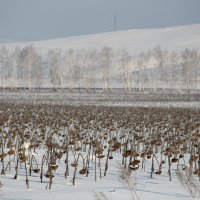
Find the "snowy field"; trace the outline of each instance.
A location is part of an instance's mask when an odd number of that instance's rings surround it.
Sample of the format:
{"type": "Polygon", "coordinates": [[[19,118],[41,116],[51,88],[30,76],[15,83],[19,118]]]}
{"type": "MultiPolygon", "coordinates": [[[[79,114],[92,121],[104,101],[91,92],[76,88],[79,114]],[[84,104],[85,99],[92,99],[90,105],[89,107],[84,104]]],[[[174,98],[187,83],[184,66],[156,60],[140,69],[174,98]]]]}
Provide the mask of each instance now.
{"type": "MultiPolygon", "coordinates": [[[[200,200],[200,23],[162,28],[135,29],[59,38],[37,41],[0,41],[0,200],[138,200],[200,200]]],[[[116,31],[118,26],[116,15],[114,21],[116,31]]],[[[31,30],[26,29],[26,33],[33,34],[31,30]]],[[[99,17],[97,12],[94,16],[99,17]]],[[[36,29],[31,22],[32,28],[36,29]]]]}
{"type": "MultiPolygon", "coordinates": [[[[97,173],[97,180],[95,183],[94,170],[94,161],[91,162],[90,168],[91,172],[87,178],[83,175],[77,174],[76,186],[73,186],[71,181],[73,173],[71,168],[70,175],[67,179],[64,178],[65,168],[64,159],[61,159],[59,165],[59,169],[55,172],[53,180],[52,189],[48,190],[49,179],[45,178],[41,184],[39,174],[34,174],[29,178],[30,184],[30,189],[27,189],[25,182],[25,176],[23,166],[22,167],[22,173],[19,169],[19,176],[17,180],[13,180],[14,174],[8,171],[3,177],[1,174],[1,181],[4,185],[1,191],[1,199],[6,200],[23,200],[40,199],[38,200],[47,199],[70,199],[79,200],[81,199],[88,200],[86,199],[95,200],[94,193],[98,194],[102,192],[107,196],[107,199],[114,199],[118,200],[123,199],[132,199],[131,192],[123,182],[123,181],[120,177],[120,172],[121,154],[116,153],[113,160],[109,161],[109,168],[106,177],[99,178],[99,170],[97,173]]],[[[162,175],[155,175],[155,173],[151,179],[151,160],[147,160],[145,173],[141,168],[135,172],[132,172],[131,178],[137,195],[134,194],[134,199],[148,200],[159,199],[165,200],[186,199],[193,199],[187,191],[181,184],[178,179],[176,173],[176,165],[173,165],[172,170],[172,180],[170,183],[166,165],[164,167],[162,175]]],[[[41,152],[39,151],[35,158],[41,157],[41,152]]],[[[105,159],[102,160],[102,166],[105,163],[105,159]]],[[[72,163],[72,154],[70,160],[72,163]]],[[[105,170],[103,166],[101,171],[105,170]]],[[[196,199],[199,199],[198,195],[196,199]]],[[[103,197],[98,199],[104,199],[103,197]]]]}
{"type": "Polygon", "coordinates": [[[200,199],[199,165],[199,133],[200,129],[199,102],[142,102],[122,103],[107,102],[96,104],[87,105],[85,100],[83,104],[75,102],[74,105],[65,100],[65,103],[53,100],[50,104],[44,97],[44,102],[36,100],[23,103],[24,99],[9,97],[6,102],[1,96],[0,112],[1,116],[1,143],[0,156],[7,155],[0,161],[0,170],[6,174],[0,176],[1,187],[0,192],[0,199],[5,200],[55,199],[91,200],[95,199],[106,200],[136,199],[147,200],[160,199],[164,200],[187,199],[200,199]],[[10,149],[14,150],[15,154],[8,153],[10,149]],[[130,163],[135,161],[140,162],[134,165],[130,163]],[[71,164],[78,163],[77,168],[71,164]],[[53,174],[49,179],[48,173],[53,174]],[[131,151],[131,156],[126,154],[131,151]],[[79,174],[81,169],[84,174],[79,174]],[[17,179],[13,179],[17,174],[17,179]]]}
{"type": "Polygon", "coordinates": [[[0,102],[23,103],[39,104],[62,105],[73,105],[71,106],[85,105],[114,106],[128,107],[126,106],[135,107],[165,107],[196,108],[200,108],[200,96],[199,91],[193,94],[169,94],[159,93],[155,94],[147,93],[131,93],[133,92],[127,93],[119,92],[105,93],[101,91],[97,92],[81,92],[73,91],[75,92],[61,91],[53,92],[44,90],[39,92],[35,91],[25,91],[27,92],[21,91],[23,92],[17,91],[0,91],[0,102]]]}

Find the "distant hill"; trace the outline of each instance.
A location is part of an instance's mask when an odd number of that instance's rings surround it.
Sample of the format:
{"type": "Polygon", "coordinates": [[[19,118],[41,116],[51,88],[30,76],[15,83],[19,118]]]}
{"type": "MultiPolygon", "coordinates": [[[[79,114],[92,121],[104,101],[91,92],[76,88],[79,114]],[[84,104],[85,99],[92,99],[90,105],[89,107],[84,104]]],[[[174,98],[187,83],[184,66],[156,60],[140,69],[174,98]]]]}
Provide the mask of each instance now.
{"type": "Polygon", "coordinates": [[[89,88],[138,88],[140,89],[145,88],[196,89],[200,89],[200,24],[189,25],[174,27],[154,29],[139,29],[111,32],[80,36],[61,38],[41,41],[15,42],[0,42],[0,58],[1,56],[0,65],[1,74],[0,87],[34,87],[51,88],[55,87],[72,88],[76,87],[89,88]],[[19,48],[15,53],[16,47],[19,48]]]}
{"type": "Polygon", "coordinates": [[[71,49],[99,50],[104,46],[108,46],[116,50],[124,47],[131,52],[137,52],[146,51],[153,48],[154,46],[159,45],[164,49],[171,51],[180,51],[186,48],[195,49],[200,49],[200,24],[195,24],[193,25],[189,25],[174,27],[154,29],[137,29],[121,31],[101,33],[81,36],[70,37],[54,39],[41,41],[14,43],[0,43],[0,46],[4,45],[9,48],[15,47],[16,45],[23,46],[30,44],[32,44],[37,48],[44,52],[55,48],[59,48],[63,50],[71,49]]]}

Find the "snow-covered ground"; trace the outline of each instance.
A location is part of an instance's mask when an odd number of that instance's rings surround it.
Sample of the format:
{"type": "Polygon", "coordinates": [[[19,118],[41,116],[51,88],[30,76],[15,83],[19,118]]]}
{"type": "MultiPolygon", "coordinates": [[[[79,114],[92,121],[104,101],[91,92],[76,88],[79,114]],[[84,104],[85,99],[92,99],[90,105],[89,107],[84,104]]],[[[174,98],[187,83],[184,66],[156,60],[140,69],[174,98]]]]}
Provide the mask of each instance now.
{"type": "MultiPolygon", "coordinates": [[[[30,189],[27,189],[25,182],[24,166],[22,163],[22,170],[19,170],[19,176],[17,180],[13,180],[14,174],[14,168],[12,168],[12,173],[6,170],[6,175],[1,175],[0,180],[4,186],[2,188],[0,192],[0,199],[5,200],[29,200],[36,199],[40,200],[49,199],[57,199],[62,200],[66,199],[81,200],[95,200],[94,193],[99,193],[103,192],[109,200],[119,200],[124,199],[126,200],[131,199],[131,192],[123,183],[122,179],[120,177],[120,172],[121,154],[117,153],[113,154],[114,159],[109,161],[109,167],[106,177],[99,178],[99,171],[97,168],[97,180],[95,183],[94,170],[94,160],[91,164],[90,169],[91,172],[88,177],[81,175],[77,172],[76,184],[74,187],[72,184],[73,169],[71,167],[70,176],[65,179],[64,177],[65,167],[64,158],[60,161],[58,169],[54,174],[52,189],[48,190],[49,179],[44,177],[42,184],[40,181],[40,174],[34,174],[29,179],[30,189]]],[[[163,171],[161,175],[153,175],[153,178],[150,177],[151,167],[151,159],[146,161],[146,167],[145,171],[140,169],[132,173],[132,178],[136,193],[140,200],[152,200],[156,199],[169,200],[177,200],[192,199],[179,181],[176,174],[176,164],[172,164],[172,181],[169,181],[167,163],[163,167],[163,171]]],[[[101,162],[102,168],[102,173],[104,170],[105,158],[101,162]]],[[[40,157],[41,159],[40,150],[36,158],[40,157]]],[[[70,157],[70,164],[72,161],[72,154],[70,157]]],[[[157,165],[154,171],[158,170],[157,165]]],[[[78,171],[82,168],[79,166],[78,171]]]]}
{"type": "MultiPolygon", "coordinates": [[[[66,180],[64,176],[66,166],[64,155],[58,163],[58,169],[55,171],[51,190],[49,190],[49,179],[44,177],[42,184],[40,181],[40,175],[32,172],[32,176],[28,176],[29,180],[29,190],[26,186],[26,177],[24,167],[24,163],[20,163],[18,179],[14,181],[15,169],[14,163],[11,164],[11,170],[6,170],[5,175],[0,175],[0,199],[5,200],[26,200],[35,199],[42,200],[47,199],[51,200],[56,199],[62,200],[67,199],[80,200],[78,199],[89,200],[113,200],[132,199],[131,192],[126,185],[120,176],[122,170],[120,169],[122,158],[122,154],[118,151],[113,153],[114,159],[109,160],[109,167],[106,176],[103,176],[106,158],[101,159],[102,179],[100,175],[99,167],[97,167],[97,181],[95,181],[95,166],[94,159],[90,162],[89,175],[87,177],[78,173],[82,168],[82,162],[79,161],[77,173],[76,183],[73,187],[72,181],[74,170],[70,165],[69,175],[66,180]],[[101,194],[106,196],[100,199],[101,194]]],[[[57,39],[53,40],[33,42],[11,43],[1,43],[0,45],[12,50],[17,46],[23,47],[32,43],[38,51],[46,54],[48,50],[57,48],[64,51],[70,49],[79,50],[83,49],[87,51],[99,50],[104,46],[108,46],[112,48],[116,51],[124,47],[131,53],[136,54],[153,48],[157,45],[160,45],[162,49],[166,49],[170,51],[182,51],[186,48],[200,50],[200,24],[184,26],[160,29],[149,29],[122,31],[84,36],[57,39]]],[[[25,103],[23,106],[28,104],[39,105],[43,104],[50,109],[51,105],[68,105],[72,106],[77,105],[79,106],[84,105],[118,107],[148,107],[154,107],[158,108],[162,107],[185,108],[200,109],[200,104],[198,95],[191,101],[182,101],[178,98],[171,101],[164,101],[165,96],[160,94],[161,101],[139,101],[138,98],[135,102],[133,97],[120,95],[96,94],[81,94],[45,93],[29,93],[1,92],[0,97],[0,102],[8,103],[11,102],[17,104],[25,103]]],[[[176,173],[177,164],[172,164],[172,181],[169,181],[168,168],[167,162],[163,164],[162,175],[153,174],[151,179],[151,169],[152,159],[145,159],[145,170],[141,167],[137,170],[131,173],[130,181],[132,182],[134,189],[133,193],[134,199],[147,200],[152,200],[157,199],[161,200],[192,199],[186,188],[181,184],[176,173]]],[[[45,149],[45,144],[43,148],[37,149],[34,155],[40,167],[45,149]]],[[[73,156],[71,152],[69,155],[69,163],[73,163],[73,156]]],[[[4,161],[6,166],[10,158],[8,155],[4,161]]],[[[180,168],[185,167],[182,159],[180,162],[180,168]]],[[[155,160],[155,171],[160,170],[155,160]]],[[[188,164],[188,153],[187,152],[185,159],[188,164]]],[[[0,162],[0,171],[2,167],[2,162],[0,162]]],[[[198,183],[198,177],[194,178],[198,183]]],[[[200,197],[198,192],[196,199],[200,197]]],[[[84,156],[86,152],[81,151],[84,156]]],[[[5,148],[5,153],[9,150],[5,148]]],[[[30,164],[27,164],[28,169],[30,164]]],[[[47,170],[47,165],[44,169],[47,170]]]]}
{"type": "MultiPolygon", "coordinates": [[[[8,162],[14,158],[14,155],[8,156],[4,159],[4,163],[6,170],[4,175],[0,175],[0,181],[3,186],[0,189],[0,199],[5,200],[30,200],[34,199],[41,200],[47,199],[51,200],[56,199],[62,200],[66,199],[81,200],[112,200],[131,199],[150,200],[158,199],[167,200],[177,200],[192,199],[190,193],[183,186],[179,180],[177,174],[177,163],[172,163],[171,167],[172,179],[173,180],[169,181],[168,167],[167,157],[160,158],[161,145],[158,149],[157,153],[155,149],[154,168],[153,178],[151,177],[152,165],[152,156],[150,159],[138,157],[140,161],[140,166],[138,170],[132,172],[128,180],[133,189],[128,188],[125,182],[121,177],[122,171],[122,153],[119,149],[112,152],[113,159],[109,159],[107,175],[104,176],[105,165],[106,161],[106,155],[101,161],[101,172],[102,176],[100,179],[100,165],[96,164],[97,175],[97,179],[95,182],[95,157],[88,153],[88,145],[85,152],[83,147],[80,151],[75,154],[77,159],[78,153],[81,152],[84,158],[89,154],[91,159],[88,176],[79,174],[79,170],[83,169],[83,161],[79,158],[75,184],[73,187],[72,181],[74,169],[71,165],[74,161],[74,156],[70,150],[69,153],[69,176],[65,179],[64,173],[65,175],[66,166],[65,161],[66,157],[64,153],[61,159],[57,160],[58,168],[54,173],[52,188],[49,191],[49,178],[43,177],[43,181],[41,184],[40,173],[34,173],[32,170],[32,174],[30,177],[29,174],[30,162],[27,161],[28,176],[29,182],[29,189],[27,189],[26,182],[25,166],[24,162],[20,162],[19,167],[17,180],[14,181],[16,160],[11,163],[11,169],[9,169],[8,162]],[[162,166],[162,172],[159,176],[154,172],[158,172],[161,160],[165,160],[165,162],[162,166]],[[143,168],[141,163],[144,161],[143,168]],[[104,198],[100,197],[104,194],[104,198]]],[[[35,153],[32,148],[29,151],[30,158],[33,154],[38,162],[33,164],[32,169],[37,168],[41,169],[42,157],[44,155],[48,152],[46,142],[47,138],[41,142],[40,149],[36,148],[35,153]]],[[[115,137],[119,138],[125,133],[125,137],[128,137],[128,133],[123,132],[123,129],[118,129],[115,131],[109,131],[109,137],[111,138],[115,137]]],[[[189,153],[185,153],[184,158],[178,163],[180,170],[188,166],[189,153]]],[[[199,104],[189,106],[185,103],[176,102],[175,107],[186,107],[199,108],[199,104]]],[[[198,187],[196,195],[196,199],[200,199],[200,186],[197,175],[194,179],[198,187]]],[[[155,104],[147,102],[145,107],[163,107],[162,103],[155,104]]],[[[52,141],[59,142],[63,136],[55,134],[52,141]]],[[[18,108],[15,103],[15,110],[16,109],[23,113],[24,106],[18,108]]],[[[104,145],[105,155],[109,144],[105,141],[104,145]]],[[[43,169],[44,175],[49,167],[45,164],[43,169]]],[[[136,103],[136,107],[144,107],[145,104],[136,103]]],[[[26,141],[23,146],[26,150],[29,145],[26,141]]],[[[43,108],[39,107],[41,109],[47,108],[51,111],[51,105],[50,105],[43,108]]],[[[142,145],[136,148],[142,152],[143,152],[142,145]]],[[[4,149],[4,153],[8,153],[9,148],[4,149]]],[[[60,130],[62,134],[66,134],[62,128],[60,130]]],[[[9,113],[12,109],[12,107],[5,112],[9,113]]],[[[99,132],[92,132],[90,133],[98,135],[99,132]]],[[[0,171],[2,168],[2,162],[0,162],[0,171]]],[[[36,116],[34,111],[29,112],[36,116]]],[[[20,102],[20,98],[14,103],[20,102]]],[[[25,126],[29,127],[28,122],[25,126]]],[[[7,132],[6,127],[3,131],[7,132]]],[[[49,134],[47,129],[46,131],[47,135],[49,134]]],[[[127,163],[129,162],[129,158],[127,158],[127,163]]],[[[171,107],[170,102],[168,107],[171,107]]],[[[12,120],[12,115],[9,116],[12,120]]],[[[166,107],[167,103],[163,106],[166,107]]],[[[148,130],[146,134],[148,135],[148,130]]]]}
{"type": "Polygon", "coordinates": [[[158,94],[122,93],[117,92],[109,93],[103,93],[102,91],[96,92],[70,92],[66,91],[50,92],[44,90],[39,92],[35,91],[30,91],[0,91],[0,100],[1,102],[24,103],[40,104],[61,105],[69,105],[78,106],[85,105],[114,106],[119,107],[117,106],[126,107],[163,107],[170,108],[168,107],[181,108],[200,108],[200,94],[162,94],[158,94]]]}

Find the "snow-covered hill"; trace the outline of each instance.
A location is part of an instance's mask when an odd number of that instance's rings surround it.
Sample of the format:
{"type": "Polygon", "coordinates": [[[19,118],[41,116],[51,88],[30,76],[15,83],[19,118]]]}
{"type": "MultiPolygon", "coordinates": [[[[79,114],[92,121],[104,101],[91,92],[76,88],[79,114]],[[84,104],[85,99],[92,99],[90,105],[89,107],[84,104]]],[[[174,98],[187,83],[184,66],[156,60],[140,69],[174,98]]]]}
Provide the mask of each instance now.
{"type": "Polygon", "coordinates": [[[158,87],[172,89],[187,89],[191,88],[196,89],[200,87],[200,24],[195,24],[176,27],[153,29],[139,29],[104,33],[40,41],[18,42],[0,43],[0,69],[1,73],[0,86],[4,88],[7,87],[27,87],[31,88],[38,87],[52,88],[50,87],[75,88],[114,88],[152,88],[156,89],[158,87]]]}
{"type": "Polygon", "coordinates": [[[192,25],[188,25],[175,27],[154,29],[137,29],[121,31],[113,32],[102,33],[90,35],[70,37],[49,40],[33,42],[11,43],[1,43],[0,46],[4,45],[5,46],[11,48],[15,47],[16,45],[21,46],[25,46],[29,44],[33,44],[37,48],[44,52],[56,48],[60,48],[61,50],[74,49],[96,50],[100,49],[104,46],[108,46],[116,50],[118,49],[125,48],[131,52],[137,52],[146,51],[149,49],[151,49],[157,45],[160,45],[163,49],[178,51],[184,50],[185,48],[196,49],[200,49],[200,24],[194,24],[192,25]]]}

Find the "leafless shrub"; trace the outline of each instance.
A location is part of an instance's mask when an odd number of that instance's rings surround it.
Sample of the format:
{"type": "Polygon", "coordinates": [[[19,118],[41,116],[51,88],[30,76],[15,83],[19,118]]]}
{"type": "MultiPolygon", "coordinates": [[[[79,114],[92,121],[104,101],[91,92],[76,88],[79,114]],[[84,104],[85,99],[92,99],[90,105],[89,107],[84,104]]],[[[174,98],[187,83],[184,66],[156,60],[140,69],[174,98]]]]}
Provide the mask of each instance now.
{"type": "Polygon", "coordinates": [[[193,199],[196,198],[200,198],[200,185],[198,181],[194,179],[193,174],[192,176],[190,168],[186,168],[185,170],[178,169],[176,172],[178,179],[181,184],[187,191],[193,199]]]}
{"type": "Polygon", "coordinates": [[[119,173],[120,173],[119,177],[119,181],[131,192],[131,196],[133,200],[136,199],[140,200],[139,199],[139,197],[136,192],[136,183],[137,185],[136,180],[136,176],[134,176],[133,172],[132,172],[127,168],[126,168],[122,165],[120,166],[119,167],[119,173]]]}

